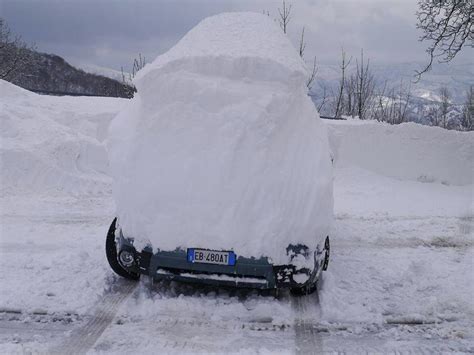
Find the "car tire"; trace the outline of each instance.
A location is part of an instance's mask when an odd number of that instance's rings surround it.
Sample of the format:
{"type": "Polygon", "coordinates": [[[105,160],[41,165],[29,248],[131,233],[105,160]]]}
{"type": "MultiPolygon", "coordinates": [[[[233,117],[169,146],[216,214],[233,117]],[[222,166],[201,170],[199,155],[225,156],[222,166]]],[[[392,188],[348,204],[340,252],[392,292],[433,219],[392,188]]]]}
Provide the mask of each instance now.
{"type": "Polygon", "coordinates": [[[115,218],[109,228],[107,235],[105,249],[108,262],[113,271],[120,276],[132,280],[137,280],[140,278],[140,274],[130,272],[123,268],[118,261],[117,254],[117,249],[115,241],[115,236],[116,224],[117,218],[115,218]]]}
{"type": "Polygon", "coordinates": [[[329,236],[327,236],[325,242],[325,257],[323,265],[322,270],[325,271],[328,269],[329,260],[330,256],[330,243],[329,236]]]}
{"type": "Polygon", "coordinates": [[[294,287],[290,289],[290,293],[294,296],[302,296],[309,295],[313,293],[317,290],[317,281],[315,281],[298,287],[294,287]]]}

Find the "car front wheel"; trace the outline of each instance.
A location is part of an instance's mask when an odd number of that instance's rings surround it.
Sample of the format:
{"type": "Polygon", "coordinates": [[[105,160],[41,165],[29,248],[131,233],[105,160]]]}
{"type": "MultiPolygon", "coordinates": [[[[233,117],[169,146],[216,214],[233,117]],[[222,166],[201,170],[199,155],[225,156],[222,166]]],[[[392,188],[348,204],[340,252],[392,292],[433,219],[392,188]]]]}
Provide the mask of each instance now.
{"type": "Polygon", "coordinates": [[[115,240],[115,236],[116,224],[117,218],[115,218],[109,228],[106,239],[106,244],[105,249],[108,262],[113,271],[120,276],[132,280],[138,280],[140,276],[139,274],[130,272],[121,266],[118,261],[117,254],[117,249],[115,240]]]}

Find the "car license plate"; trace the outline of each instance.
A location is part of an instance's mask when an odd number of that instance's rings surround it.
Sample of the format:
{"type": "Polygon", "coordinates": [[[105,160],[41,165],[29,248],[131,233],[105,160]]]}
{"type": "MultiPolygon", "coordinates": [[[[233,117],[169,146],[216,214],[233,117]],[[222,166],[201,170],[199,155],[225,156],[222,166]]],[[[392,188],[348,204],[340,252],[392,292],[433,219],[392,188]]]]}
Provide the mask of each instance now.
{"type": "Polygon", "coordinates": [[[235,265],[236,257],[234,251],[218,251],[212,250],[191,248],[187,250],[187,259],[189,262],[196,263],[219,264],[220,265],[235,265]]]}

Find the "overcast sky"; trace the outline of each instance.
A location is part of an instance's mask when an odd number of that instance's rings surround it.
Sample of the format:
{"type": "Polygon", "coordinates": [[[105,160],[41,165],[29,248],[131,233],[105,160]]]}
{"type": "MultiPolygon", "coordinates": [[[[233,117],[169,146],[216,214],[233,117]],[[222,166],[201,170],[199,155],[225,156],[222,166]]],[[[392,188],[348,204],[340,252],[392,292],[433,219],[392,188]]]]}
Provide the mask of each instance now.
{"type": "MultiPolygon", "coordinates": [[[[0,0],[0,17],[6,19],[13,31],[21,35],[28,42],[34,42],[38,50],[59,55],[74,63],[82,63],[114,68],[127,67],[139,53],[143,53],[149,62],[172,46],[188,31],[202,19],[210,15],[226,11],[269,11],[271,18],[277,18],[281,1],[261,0],[162,0],[135,1],[127,0],[116,1],[108,0],[0,0]]],[[[302,28],[306,26],[307,58],[316,55],[321,63],[337,63],[342,45],[348,53],[357,55],[361,47],[374,63],[383,64],[426,60],[425,43],[417,42],[420,32],[415,28],[417,0],[287,0],[292,6],[289,35],[296,45],[302,28]]],[[[466,63],[473,52],[470,48],[467,55],[466,51],[455,61],[466,63]]]]}

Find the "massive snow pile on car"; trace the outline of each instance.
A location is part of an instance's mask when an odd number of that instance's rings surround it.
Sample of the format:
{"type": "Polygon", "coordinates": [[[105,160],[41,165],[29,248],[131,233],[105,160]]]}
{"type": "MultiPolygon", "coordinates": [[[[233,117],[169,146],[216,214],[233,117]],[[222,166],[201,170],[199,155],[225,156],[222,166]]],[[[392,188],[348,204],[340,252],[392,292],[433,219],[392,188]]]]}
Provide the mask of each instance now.
{"type": "Polygon", "coordinates": [[[138,93],[129,106],[111,124],[108,145],[112,173],[115,180],[114,193],[119,221],[125,235],[134,238],[138,249],[148,243],[162,250],[191,247],[230,250],[245,256],[270,256],[275,263],[287,263],[286,247],[291,243],[313,246],[328,235],[332,217],[332,170],[326,129],[307,94],[306,82],[307,72],[303,62],[288,39],[269,17],[254,13],[230,13],[207,18],[190,31],[176,46],[143,69],[136,81],[138,93]]]}

